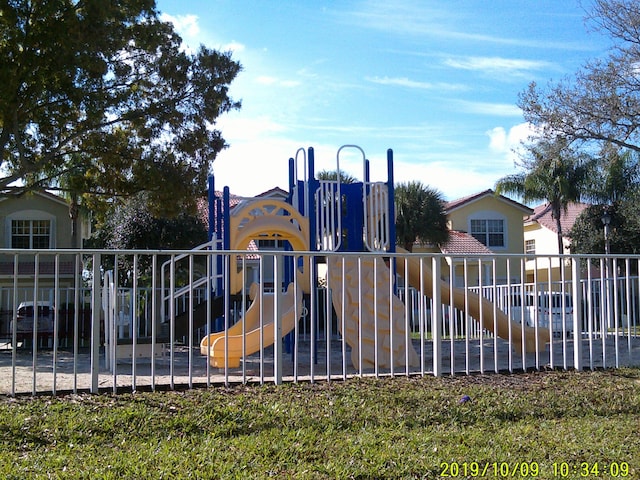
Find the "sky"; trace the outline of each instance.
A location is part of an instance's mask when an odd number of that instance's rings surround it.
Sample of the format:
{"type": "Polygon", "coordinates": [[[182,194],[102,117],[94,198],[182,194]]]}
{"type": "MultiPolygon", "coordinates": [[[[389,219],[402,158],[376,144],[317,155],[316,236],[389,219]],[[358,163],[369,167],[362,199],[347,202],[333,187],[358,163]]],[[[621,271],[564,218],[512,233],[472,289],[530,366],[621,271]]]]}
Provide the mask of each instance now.
{"type": "MultiPolygon", "coordinates": [[[[288,161],[301,148],[314,147],[316,171],[341,169],[358,179],[363,179],[362,153],[353,147],[337,152],[342,145],[358,145],[369,159],[372,180],[387,180],[386,151],[393,148],[395,183],[417,180],[440,191],[447,201],[493,188],[499,178],[517,172],[517,150],[532,131],[517,104],[519,95],[532,81],[543,86],[569,77],[587,61],[607,54],[609,39],[585,20],[590,0],[397,0],[273,0],[157,0],[163,19],[173,22],[188,50],[202,45],[231,53],[243,69],[230,86],[231,97],[242,102],[242,109],[221,115],[215,124],[229,145],[212,164],[217,190],[229,185],[232,194],[250,197],[276,187],[288,189],[288,161]]],[[[304,177],[304,155],[299,153],[298,178],[304,177]]]]}

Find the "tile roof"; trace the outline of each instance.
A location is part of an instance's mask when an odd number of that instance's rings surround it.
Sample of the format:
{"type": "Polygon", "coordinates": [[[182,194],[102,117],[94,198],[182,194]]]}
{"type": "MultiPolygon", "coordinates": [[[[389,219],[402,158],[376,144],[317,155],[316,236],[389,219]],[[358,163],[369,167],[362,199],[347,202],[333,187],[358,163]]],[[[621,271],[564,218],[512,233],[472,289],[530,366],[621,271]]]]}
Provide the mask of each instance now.
{"type": "Polygon", "coordinates": [[[470,203],[472,203],[485,197],[490,196],[510,204],[515,207],[528,213],[532,213],[532,209],[503,195],[496,195],[492,189],[488,189],[481,192],[450,201],[445,204],[445,209],[447,213],[449,213],[454,210],[470,203]]]}
{"type": "Polygon", "coordinates": [[[442,253],[449,254],[489,254],[493,253],[491,250],[471,235],[465,232],[454,230],[450,231],[449,239],[441,248],[442,253]]]}
{"type": "MultiPolygon", "coordinates": [[[[534,207],[533,214],[526,218],[525,219],[525,224],[530,224],[535,222],[557,234],[556,221],[552,218],[551,207],[550,203],[546,203],[534,207]]],[[[561,211],[561,226],[563,233],[565,236],[571,229],[577,218],[589,205],[581,203],[570,203],[567,208],[567,212],[561,211]]]]}

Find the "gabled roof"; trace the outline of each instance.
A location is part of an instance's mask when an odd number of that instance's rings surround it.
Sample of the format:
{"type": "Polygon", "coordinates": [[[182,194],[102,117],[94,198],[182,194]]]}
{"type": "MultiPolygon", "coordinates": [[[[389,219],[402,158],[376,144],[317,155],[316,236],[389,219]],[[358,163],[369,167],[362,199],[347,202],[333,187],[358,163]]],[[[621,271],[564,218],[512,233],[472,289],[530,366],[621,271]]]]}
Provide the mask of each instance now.
{"type": "Polygon", "coordinates": [[[451,230],[449,233],[449,240],[440,248],[443,254],[489,254],[493,253],[489,248],[468,233],[455,230],[451,230]]]}
{"type": "Polygon", "coordinates": [[[283,189],[279,187],[275,187],[273,188],[268,190],[264,192],[257,195],[256,196],[256,197],[263,198],[269,198],[273,197],[286,198],[288,197],[288,192],[283,189]]]}
{"type": "Polygon", "coordinates": [[[4,196],[0,197],[0,202],[12,199],[19,200],[17,199],[23,198],[29,195],[33,195],[41,197],[63,205],[68,206],[67,201],[63,197],[49,192],[45,190],[33,190],[26,192],[22,191],[10,192],[5,194],[4,196]]]}
{"type": "Polygon", "coordinates": [[[493,197],[500,201],[504,202],[526,213],[532,214],[533,210],[532,209],[503,195],[497,195],[491,188],[486,190],[445,203],[445,207],[446,213],[449,214],[457,209],[480,200],[487,197],[493,197]]]}
{"type": "MultiPolygon", "coordinates": [[[[547,203],[536,206],[533,211],[533,214],[528,217],[524,220],[525,225],[536,222],[551,231],[557,234],[556,221],[552,217],[551,204],[547,203]]],[[[565,236],[572,228],[577,218],[589,205],[581,203],[570,203],[567,208],[567,212],[561,211],[560,219],[562,231],[565,236]]]]}

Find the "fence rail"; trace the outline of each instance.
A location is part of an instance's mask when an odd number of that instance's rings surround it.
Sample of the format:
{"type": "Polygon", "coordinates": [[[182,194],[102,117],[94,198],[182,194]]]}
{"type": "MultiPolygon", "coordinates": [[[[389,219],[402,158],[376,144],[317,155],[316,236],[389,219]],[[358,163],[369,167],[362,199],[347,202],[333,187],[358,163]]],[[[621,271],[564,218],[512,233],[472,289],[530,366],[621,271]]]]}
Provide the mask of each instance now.
{"type": "Polygon", "coordinates": [[[7,395],[90,391],[115,391],[248,382],[331,381],[365,375],[448,375],[555,368],[588,369],[640,365],[640,257],[498,255],[475,257],[422,254],[345,254],[271,251],[265,252],[63,250],[26,251],[2,250],[0,256],[5,271],[15,272],[0,284],[0,394],[7,395]],[[239,271],[246,289],[240,292],[228,292],[228,276],[212,283],[212,265],[222,265],[239,271]],[[29,315],[18,306],[52,305],[50,314],[33,307],[29,315]],[[560,264],[556,272],[530,266],[560,264]],[[258,272],[257,276],[248,274],[250,265],[258,272]],[[303,285],[315,286],[303,292],[303,285]],[[223,285],[214,292],[214,283],[223,285]]]}

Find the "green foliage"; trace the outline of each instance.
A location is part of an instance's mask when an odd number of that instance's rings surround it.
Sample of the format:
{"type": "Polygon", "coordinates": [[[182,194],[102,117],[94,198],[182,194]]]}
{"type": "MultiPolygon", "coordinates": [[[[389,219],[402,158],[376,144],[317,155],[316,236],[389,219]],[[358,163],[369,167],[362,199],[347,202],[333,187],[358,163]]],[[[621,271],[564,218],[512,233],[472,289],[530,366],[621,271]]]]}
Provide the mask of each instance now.
{"type": "MultiPolygon", "coordinates": [[[[0,476],[7,478],[255,478],[439,478],[444,463],[479,464],[536,462],[540,478],[554,478],[553,464],[564,462],[579,466],[581,462],[628,463],[628,479],[640,476],[640,444],[635,440],[640,419],[640,371],[633,369],[612,371],[586,372],[561,372],[433,378],[354,379],[346,382],[288,384],[280,386],[239,386],[177,392],[141,393],[122,395],[74,395],[57,398],[40,397],[0,400],[0,476]],[[471,396],[471,402],[458,403],[463,394],[471,396]]],[[[581,478],[572,472],[567,478],[581,478]]]]}
{"type": "Polygon", "coordinates": [[[562,213],[566,213],[569,204],[580,200],[585,193],[588,179],[593,168],[593,163],[592,159],[573,150],[565,138],[559,137],[551,139],[540,138],[528,146],[522,165],[523,169],[521,172],[503,177],[496,182],[495,188],[496,194],[510,193],[518,195],[525,203],[540,201],[546,201],[551,204],[552,217],[556,223],[558,239],[558,253],[564,253],[562,239],[563,233],[560,220],[562,213]]]}
{"type": "MultiPolygon", "coordinates": [[[[640,215],[637,206],[640,201],[640,193],[636,193],[613,206],[607,206],[611,216],[609,240],[611,254],[640,254],[640,215]]],[[[578,254],[602,254],[605,250],[602,216],[605,205],[593,205],[585,209],[577,219],[569,234],[571,241],[571,252],[578,254]]]]}
{"type": "Polygon", "coordinates": [[[449,236],[444,200],[442,195],[438,190],[424,185],[418,181],[396,184],[394,198],[396,213],[396,235],[397,243],[407,250],[411,252],[415,241],[425,244],[440,245],[446,242],[449,236]]]}
{"type": "MultiPolygon", "coordinates": [[[[149,207],[149,196],[145,193],[141,193],[112,209],[106,217],[106,220],[87,243],[87,248],[100,248],[126,250],[162,249],[167,250],[189,250],[208,241],[208,230],[202,219],[185,211],[174,217],[159,217],[153,214],[149,207]]],[[[129,285],[131,281],[131,274],[133,270],[133,256],[118,256],[118,268],[122,285],[129,285]]],[[[151,260],[147,255],[138,259],[139,274],[143,283],[147,281],[152,269],[151,260]]],[[[160,256],[158,262],[158,266],[167,258],[160,256]]],[[[186,272],[176,271],[178,277],[184,276],[186,272]]],[[[109,261],[105,259],[107,266],[109,261]]]]}
{"type": "Polygon", "coordinates": [[[586,253],[599,254],[604,252],[604,240],[602,218],[605,207],[611,216],[609,241],[611,253],[631,254],[640,253],[640,218],[637,207],[640,197],[640,165],[637,154],[628,150],[620,151],[609,146],[598,159],[596,171],[590,178],[587,195],[597,203],[587,208],[576,221],[569,235],[571,239],[571,249],[573,253],[586,253]]]}
{"type": "Polygon", "coordinates": [[[571,77],[560,82],[541,87],[534,82],[521,94],[519,104],[523,111],[525,119],[542,130],[545,136],[561,134],[572,142],[585,143],[593,149],[599,145],[608,144],[640,152],[640,94],[637,67],[640,61],[640,28],[640,4],[635,0],[594,0],[591,4],[590,20],[595,27],[610,37],[612,46],[606,57],[589,61],[571,77]]]}
{"type": "Polygon", "coordinates": [[[343,171],[334,171],[322,170],[316,174],[317,179],[323,181],[335,181],[339,178],[341,183],[346,184],[351,184],[359,182],[355,177],[343,171]]]}
{"type": "Polygon", "coordinates": [[[181,49],[181,40],[169,23],[160,22],[154,0],[128,0],[116,2],[80,2],[65,0],[39,2],[12,0],[0,6],[0,152],[3,171],[8,172],[0,181],[0,191],[8,189],[11,182],[21,178],[26,184],[25,188],[54,187],[66,188],[60,177],[70,177],[71,188],[82,194],[84,203],[93,208],[115,197],[132,195],[141,191],[149,192],[151,209],[175,214],[192,201],[203,186],[210,164],[225,144],[220,132],[214,128],[216,117],[240,105],[228,97],[228,86],[240,70],[240,65],[232,60],[229,53],[215,51],[202,46],[194,54],[181,49]]]}

